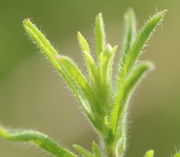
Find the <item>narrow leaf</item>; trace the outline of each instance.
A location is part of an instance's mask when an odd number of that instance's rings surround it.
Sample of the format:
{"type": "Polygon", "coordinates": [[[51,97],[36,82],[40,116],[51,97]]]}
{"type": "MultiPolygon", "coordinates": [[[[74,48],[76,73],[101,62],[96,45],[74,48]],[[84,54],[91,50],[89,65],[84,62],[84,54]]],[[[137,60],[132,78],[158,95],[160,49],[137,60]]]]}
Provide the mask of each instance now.
{"type": "Polygon", "coordinates": [[[131,47],[136,37],[137,33],[135,13],[134,13],[133,9],[130,8],[125,14],[124,19],[125,23],[125,27],[124,42],[122,52],[123,52],[121,56],[121,60],[123,60],[120,62],[124,63],[124,61],[125,61],[128,54],[129,50],[131,47]]]}
{"type": "Polygon", "coordinates": [[[154,157],[154,150],[150,150],[148,151],[147,151],[144,157],[154,157]]]}
{"type": "Polygon", "coordinates": [[[88,42],[87,41],[83,35],[79,32],[77,34],[80,47],[81,47],[82,52],[87,51],[85,52],[91,53],[88,42]]]}
{"type": "Polygon", "coordinates": [[[164,11],[158,13],[152,17],[150,19],[144,26],[138,35],[132,46],[129,51],[125,61],[124,62],[121,66],[120,77],[121,77],[119,83],[121,83],[125,78],[132,68],[136,61],[140,55],[146,43],[149,39],[151,37],[152,33],[155,29],[160,23],[165,15],[167,11],[168,10],[164,10],[164,11]]]}
{"type": "Polygon", "coordinates": [[[91,100],[90,98],[93,97],[91,89],[87,82],[86,78],[85,77],[80,70],[74,61],[68,57],[64,56],[58,56],[60,55],[56,56],[55,55],[56,60],[59,64],[61,66],[62,70],[61,70],[65,79],[69,84],[71,88],[72,88],[75,93],[81,100],[82,105],[86,105],[83,107],[85,111],[91,118],[92,121],[92,113],[91,108],[87,103],[83,103],[84,99],[91,100]]]}
{"type": "Polygon", "coordinates": [[[79,153],[82,155],[84,156],[82,157],[95,157],[93,154],[79,145],[73,145],[74,149],[79,153]]]}
{"type": "Polygon", "coordinates": [[[89,77],[90,80],[92,84],[96,84],[95,83],[98,79],[99,76],[98,75],[97,66],[96,68],[95,62],[92,56],[88,52],[84,51],[83,54],[85,58],[88,71],[89,77]]]}
{"type": "Polygon", "coordinates": [[[118,46],[116,46],[112,48],[110,44],[107,44],[107,45],[103,53],[100,54],[99,61],[99,70],[101,77],[102,82],[108,82],[112,80],[112,69],[113,61],[115,54],[115,53],[117,50],[118,46]]]}
{"type": "Polygon", "coordinates": [[[56,51],[45,36],[41,32],[36,26],[36,25],[31,22],[29,18],[28,18],[23,21],[23,26],[26,31],[30,37],[34,40],[37,45],[45,54],[49,59],[52,64],[58,69],[59,69],[59,65],[58,64],[54,58],[53,56],[56,55],[58,55],[57,51],[56,51]]]}
{"type": "Polygon", "coordinates": [[[142,62],[142,63],[136,66],[130,75],[125,82],[124,93],[124,102],[126,102],[126,101],[132,92],[143,77],[144,75],[145,77],[146,72],[153,69],[153,64],[149,62],[142,62]]]}
{"type": "Polygon", "coordinates": [[[29,20],[31,19],[25,19],[23,23],[23,25],[26,31],[30,37],[34,40],[37,45],[45,54],[56,69],[57,69],[61,76],[62,76],[73,91],[75,94],[80,100],[83,105],[83,107],[88,116],[91,120],[92,122],[92,116],[91,109],[89,103],[85,102],[88,100],[86,100],[88,96],[85,94],[89,94],[89,92],[87,93],[89,87],[86,79],[77,66],[71,59],[68,59],[68,57],[60,56],[53,47],[50,43],[36,26],[29,20]]]}
{"type": "MultiPolygon", "coordinates": [[[[141,80],[145,73],[153,67],[151,63],[147,62],[142,62],[144,63],[139,64],[133,71],[121,87],[122,88],[119,88],[117,97],[116,98],[113,110],[112,112],[111,121],[110,127],[112,131],[112,135],[113,133],[116,137],[116,130],[118,133],[117,129],[119,126],[119,122],[122,116],[122,113],[127,111],[124,108],[124,104],[125,106],[127,102],[129,97],[133,90],[136,86],[139,81],[141,80]]],[[[124,119],[126,119],[125,117],[124,119]]],[[[125,123],[124,125],[126,125],[125,123]]],[[[122,127],[123,129],[123,126],[122,127]]]]}
{"type": "Polygon", "coordinates": [[[180,157],[180,153],[177,153],[173,156],[176,157],[180,157]]]}
{"type": "Polygon", "coordinates": [[[99,104],[101,103],[99,99],[100,98],[96,96],[95,92],[92,88],[88,83],[85,77],[80,70],[74,61],[68,57],[64,56],[56,56],[56,59],[61,67],[64,75],[66,77],[65,80],[67,80],[71,86],[75,93],[78,97],[79,98],[83,108],[86,113],[88,117],[97,129],[101,129],[99,128],[103,125],[99,123],[99,122],[102,117],[101,116],[103,113],[102,109],[99,104]],[[96,116],[96,121],[95,119],[96,116]]]}
{"type": "Polygon", "coordinates": [[[101,13],[99,13],[96,18],[95,28],[96,36],[96,41],[97,53],[99,54],[104,51],[105,45],[105,39],[106,41],[105,37],[105,33],[104,26],[103,18],[101,13]]]}
{"type": "Polygon", "coordinates": [[[103,105],[102,108],[104,108],[106,112],[109,112],[110,108],[112,104],[111,105],[112,99],[112,72],[113,64],[115,53],[117,50],[117,46],[116,46],[112,48],[110,44],[107,44],[103,53],[100,54],[99,59],[99,64],[98,69],[100,78],[100,82],[98,82],[100,86],[96,91],[99,91],[98,95],[102,96],[101,97],[101,101],[103,105]]]}
{"type": "Polygon", "coordinates": [[[83,54],[85,59],[86,64],[89,77],[89,78],[92,84],[93,83],[94,83],[97,78],[97,70],[94,59],[93,58],[91,55],[91,53],[88,42],[87,41],[84,37],[79,31],[78,33],[78,40],[83,54]]]}
{"type": "Polygon", "coordinates": [[[21,142],[30,143],[34,144],[39,147],[54,155],[58,157],[78,157],[75,154],[64,148],[63,148],[54,141],[51,139],[46,135],[36,131],[28,130],[11,130],[5,129],[1,127],[0,128],[0,137],[1,137],[8,140],[12,141],[21,142]]]}
{"type": "Polygon", "coordinates": [[[67,70],[70,75],[71,75],[72,79],[74,79],[74,82],[77,82],[77,86],[78,84],[81,88],[85,89],[89,87],[88,86],[87,81],[85,77],[80,70],[76,64],[71,58],[65,56],[61,56],[57,55],[59,56],[55,56],[56,59],[59,64],[66,70],[67,70]]]}
{"type": "Polygon", "coordinates": [[[99,146],[97,145],[95,141],[93,141],[92,146],[92,151],[96,157],[103,157],[102,153],[99,146]]]}

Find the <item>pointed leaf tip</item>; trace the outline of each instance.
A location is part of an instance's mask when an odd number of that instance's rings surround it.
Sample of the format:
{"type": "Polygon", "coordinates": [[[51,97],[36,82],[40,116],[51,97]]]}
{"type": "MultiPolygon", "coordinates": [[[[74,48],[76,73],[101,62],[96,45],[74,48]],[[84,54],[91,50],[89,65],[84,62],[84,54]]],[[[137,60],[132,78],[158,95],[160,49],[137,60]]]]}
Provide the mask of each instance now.
{"type": "Polygon", "coordinates": [[[175,154],[174,157],[180,157],[180,153],[179,152],[175,154]]]}
{"type": "Polygon", "coordinates": [[[1,126],[0,127],[0,137],[4,138],[8,138],[9,136],[6,130],[1,126]]]}
{"type": "Polygon", "coordinates": [[[128,8],[127,12],[125,14],[125,18],[126,16],[127,15],[131,15],[135,16],[135,13],[133,8],[128,8]]]}
{"type": "Polygon", "coordinates": [[[26,17],[28,18],[26,18],[23,20],[23,24],[24,24],[30,21],[30,18],[26,17]]]}
{"type": "Polygon", "coordinates": [[[96,18],[95,24],[96,40],[96,44],[97,54],[99,54],[104,51],[105,47],[105,45],[106,41],[105,36],[104,21],[103,20],[102,13],[99,13],[96,18]]]}
{"type": "Polygon", "coordinates": [[[34,144],[39,147],[56,156],[57,157],[77,157],[76,155],[65,148],[62,147],[57,143],[46,135],[36,131],[30,130],[12,130],[6,129],[2,127],[0,127],[0,137],[4,138],[4,139],[16,142],[30,143],[34,144]]]}
{"type": "Polygon", "coordinates": [[[73,147],[78,153],[84,157],[94,157],[94,155],[90,152],[84,148],[79,145],[75,145],[77,144],[73,145],[73,147]]]}
{"type": "Polygon", "coordinates": [[[167,11],[168,10],[164,10],[160,12],[151,17],[145,24],[138,35],[137,36],[135,40],[132,45],[128,51],[128,56],[126,57],[125,58],[123,63],[125,68],[122,70],[126,71],[125,74],[125,75],[131,70],[133,66],[136,62],[137,61],[139,56],[141,55],[142,51],[144,48],[147,42],[150,38],[151,37],[153,32],[156,28],[162,21],[162,20],[165,15],[167,11]]]}
{"type": "Polygon", "coordinates": [[[159,12],[155,15],[153,15],[161,18],[161,19],[164,18],[164,17],[166,14],[168,10],[166,9],[164,10],[159,12]]]}
{"type": "Polygon", "coordinates": [[[148,151],[147,151],[144,157],[154,157],[154,150],[150,150],[148,151]]]}
{"type": "Polygon", "coordinates": [[[91,51],[88,43],[84,36],[78,31],[77,34],[78,41],[81,49],[83,52],[85,51],[89,53],[91,53],[91,51]]]}
{"type": "Polygon", "coordinates": [[[100,12],[98,13],[96,18],[102,18],[102,13],[100,12]]]}

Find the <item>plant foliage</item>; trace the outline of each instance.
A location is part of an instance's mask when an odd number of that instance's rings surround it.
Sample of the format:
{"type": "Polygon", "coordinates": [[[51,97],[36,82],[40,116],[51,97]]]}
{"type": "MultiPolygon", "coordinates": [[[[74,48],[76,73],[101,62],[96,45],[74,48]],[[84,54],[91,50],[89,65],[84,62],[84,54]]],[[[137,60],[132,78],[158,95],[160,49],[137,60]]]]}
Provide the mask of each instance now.
{"type": "MultiPolygon", "coordinates": [[[[92,51],[85,37],[79,32],[77,34],[78,41],[87,67],[87,76],[84,75],[76,63],[70,58],[58,53],[56,49],[51,44],[44,35],[29,18],[25,19],[23,22],[23,26],[28,35],[32,38],[35,43],[48,59],[58,72],[60,76],[64,79],[69,87],[79,100],[83,110],[98,133],[101,140],[101,146],[94,142],[92,144],[92,150],[91,152],[78,145],[73,145],[73,148],[78,152],[80,156],[87,157],[122,157],[126,150],[127,140],[127,118],[128,102],[137,85],[141,80],[153,67],[152,63],[144,61],[139,63],[138,59],[142,52],[147,42],[151,38],[152,33],[161,22],[166,13],[166,10],[160,12],[151,17],[137,34],[137,29],[135,15],[132,9],[129,9],[125,15],[125,29],[124,40],[122,48],[121,57],[119,60],[118,73],[114,77],[113,70],[114,66],[113,65],[115,55],[118,49],[118,46],[112,46],[107,42],[103,19],[101,13],[97,15],[95,22],[96,44],[96,50],[95,59],[92,55],[92,51]]],[[[48,137],[48,136],[38,132],[29,130],[11,130],[0,127],[0,137],[13,141],[28,142],[36,145],[57,157],[76,157],[77,155],[62,147],[53,140],[48,137]]],[[[154,153],[152,149],[145,154],[145,157],[153,157],[154,153]]],[[[175,157],[179,156],[178,152],[175,157]]]]}

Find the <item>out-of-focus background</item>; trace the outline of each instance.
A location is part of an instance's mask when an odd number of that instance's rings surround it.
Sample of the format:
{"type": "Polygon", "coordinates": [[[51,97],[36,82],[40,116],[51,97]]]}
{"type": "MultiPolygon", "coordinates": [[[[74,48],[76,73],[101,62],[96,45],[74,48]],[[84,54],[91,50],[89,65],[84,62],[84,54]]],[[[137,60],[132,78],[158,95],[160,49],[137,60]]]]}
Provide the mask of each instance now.
{"type": "MultiPolygon", "coordinates": [[[[35,129],[45,133],[57,140],[66,147],[71,148],[71,145],[77,143],[89,149],[92,140],[96,139],[96,136],[82,113],[78,103],[63,81],[57,74],[53,68],[27,37],[22,27],[22,22],[24,18],[29,17],[37,24],[53,43],[59,52],[71,57],[83,68],[82,56],[78,47],[76,36],[78,29],[89,39],[91,46],[94,42],[94,34],[93,30],[95,16],[101,11],[104,17],[109,43],[122,45],[123,23],[123,15],[127,8],[133,7],[137,15],[138,23],[140,28],[147,18],[158,10],[169,9],[168,13],[162,25],[157,30],[150,41],[141,59],[150,60],[155,63],[156,69],[145,79],[136,92],[131,103],[131,107],[129,117],[129,145],[127,153],[127,157],[142,157],[145,151],[149,149],[155,149],[157,157],[166,157],[170,156],[180,148],[180,61],[180,20],[179,16],[180,12],[180,0],[75,0],[6,0],[0,0],[0,123],[6,126],[14,128],[31,129],[35,129]]],[[[49,155],[32,147],[0,140],[0,156],[5,157],[42,157],[49,155]]]]}

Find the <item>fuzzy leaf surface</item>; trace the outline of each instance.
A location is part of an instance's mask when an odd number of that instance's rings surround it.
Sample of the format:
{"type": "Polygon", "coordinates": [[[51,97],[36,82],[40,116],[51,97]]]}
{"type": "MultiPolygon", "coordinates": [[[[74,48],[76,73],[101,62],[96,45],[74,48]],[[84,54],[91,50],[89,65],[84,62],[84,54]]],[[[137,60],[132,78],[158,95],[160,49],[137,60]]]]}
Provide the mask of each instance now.
{"type": "Polygon", "coordinates": [[[1,127],[0,128],[0,137],[11,141],[22,142],[34,144],[39,147],[54,155],[58,157],[78,157],[75,154],[64,148],[59,145],[53,140],[46,135],[36,131],[28,130],[13,130],[5,129],[1,127]]]}

